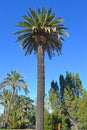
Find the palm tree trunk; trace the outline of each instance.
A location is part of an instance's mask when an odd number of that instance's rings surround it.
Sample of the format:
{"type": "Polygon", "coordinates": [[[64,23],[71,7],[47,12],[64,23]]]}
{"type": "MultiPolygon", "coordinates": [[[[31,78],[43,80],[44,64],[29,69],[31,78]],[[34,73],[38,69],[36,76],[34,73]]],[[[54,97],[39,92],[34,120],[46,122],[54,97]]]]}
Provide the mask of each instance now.
{"type": "Polygon", "coordinates": [[[7,129],[9,116],[10,112],[10,111],[12,100],[14,93],[14,89],[12,89],[12,92],[10,100],[8,106],[7,114],[4,125],[4,128],[7,129]]]}
{"type": "Polygon", "coordinates": [[[38,81],[37,96],[37,101],[36,116],[36,130],[43,130],[44,124],[44,93],[45,87],[44,80],[45,82],[44,77],[45,79],[44,74],[44,48],[43,50],[42,45],[39,45],[38,48],[38,81]]]}

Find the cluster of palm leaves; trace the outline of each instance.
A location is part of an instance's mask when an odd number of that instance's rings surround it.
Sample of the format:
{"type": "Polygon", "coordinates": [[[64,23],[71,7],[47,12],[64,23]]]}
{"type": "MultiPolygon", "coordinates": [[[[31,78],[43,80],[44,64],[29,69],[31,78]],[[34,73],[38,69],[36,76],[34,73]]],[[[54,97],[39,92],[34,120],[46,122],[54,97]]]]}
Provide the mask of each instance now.
{"type": "Polygon", "coordinates": [[[33,50],[36,54],[38,50],[38,46],[41,44],[43,47],[45,52],[46,50],[48,54],[51,59],[52,54],[55,50],[59,53],[61,53],[62,43],[63,39],[62,35],[68,35],[68,33],[64,31],[68,28],[64,27],[63,23],[64,21],[62,17],[56,18],[55,17],[55,13],[52,14],[52,8],[50,8],[47,12],[46,8],[43,7],[42,11],[38,8],[37,12],[34,10],[30,8],[29,7],[30,14],[29,11],[27,15],[23,15],[22,18],[23,16],[24,21],[21,22],[21,21],[18,22],[18,26],[23,28],[23,30],[18,31],[14,34],[22,34],[18,37],[17,42],[20,41],[21,43],[21,45],[25,52],[25,55],[30,54],[31,54],[33,50]]]}

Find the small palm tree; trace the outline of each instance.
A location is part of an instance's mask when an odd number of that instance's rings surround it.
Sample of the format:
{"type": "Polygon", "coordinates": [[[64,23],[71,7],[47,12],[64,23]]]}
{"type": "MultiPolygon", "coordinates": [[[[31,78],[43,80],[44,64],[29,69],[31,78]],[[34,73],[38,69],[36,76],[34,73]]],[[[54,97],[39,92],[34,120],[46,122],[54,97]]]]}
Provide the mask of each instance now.
{"type": "Polygon", "coordinates": [[[4,91],[0,92],[0,103],[4,108],[4,113],[5,115],[6,111],[8,105],[9,95],[9,91],[7,90],[2,90],[4,91]]]}
{"type": "Polygon", "coordinates": [[[24,20],[23,22],[19,21],[18,24],[19,27],[21,27],[21,30],[18,31],[13,34],[20,34],[20,35],[17,40],[17,42],[21,42],[21,46],[25,52],[25,56],[26,55],[33,53],[31,52],[34,51],[34,53],[38,55],[38,86],[37,99],[37,103],[36,126],[36,130],[43,130],[43,126],[44,112],[44,89],[45,85],[44,80],[45,80],[44,69],[44,53],[47,52],[50,59],[51,59],[54,54],[55,50],[56,52],[57,50],[58,54],[61,54],[62,44],[63,39],[62,35],[67,35],[67,32],[66,34],[65,30],[66,29],[63,24],[60,23],[64,21],[61,17],[59,18],[55,18],[55,14],[53,13],[52,15],[52,8],[50,8],[47,12],[46,8],[43,7],[42,11],[38,8],[37,12],[34,12],[36,11],[30,8],[29,11],[31,12],[27,14],[22,16],[24,20]]]}
{"type": "Polygon", "coordinates": [[[3,109],[2,122],[1,126],[3,127],[4,125],[5,120],[8,106],[9,101],[10,97],[10,93],[12,92],[9,92],[9,90],[2,89],[4,90],[0,92],[0,103],[2,107],[3,105],[4,111],[3,109]]]}
{"type": "Polygon", "coordinates": [[[11,105],[14,94],[18,88],[20,90],[22,87],[24,90],[26,94],[28,91],[27,85],[25,81],[23,80],[23,76],[20,75],[19,72],[15,71],[11,71],[11,74],[7,73],[7,78],[5,78],[3,82],[0,83],[0,89],[3,89],[5,87],[11,87],[11,94],[10,101],[9,101],[7,114],[4,125],[4,126],[2,127],[7,128],[8,123],[8,119],[9,117],[11,105]]]}

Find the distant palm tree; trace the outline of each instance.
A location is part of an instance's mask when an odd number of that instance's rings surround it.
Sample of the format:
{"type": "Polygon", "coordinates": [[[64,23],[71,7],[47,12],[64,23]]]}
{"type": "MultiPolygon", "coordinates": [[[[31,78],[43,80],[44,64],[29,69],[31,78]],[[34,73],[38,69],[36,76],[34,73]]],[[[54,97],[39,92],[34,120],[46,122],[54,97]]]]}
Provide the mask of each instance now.
{"type": "Polygon", "coordinates": [[[54,54],[55,50],[56,52],[57,50],[58,54],[61,54],[62,44],[63,39],[62,35],[67,35],[67,32],[65,32],[65,28],[66,29],[63,24],[60,23],[64,21],[61,17],[59,18],[55,18],[54,20],[55,14],[53,13],[52,15],[52,8],[50,8],[47,12],[46,8],[43,7],[42,11],[38,8],[37,12],[31,8],[29,9],[30,13],[27,14],[22,16],[24,20],[23,22],[19,21],[18,24],[19,27],[21,27],[21,30],[18,31],[13,34],[20,34],[20,36],[18,36],[17,42],[21,42],[21,46],[25,52],[25,55],[31,54],[33,50],[35,54],[38,54],[38,86],[37,99],[37,103],[36,126],[36,130],[43,130],[43,126],[44,112],[44,89],[45,85],[44,80],[45,80],[44,71],[44,52],[47,52],[50,59],[51,59],[54,54]]]}
{"type": "Polygon", "coordinates": [[[7,73],[7,78],[5,78],[3,82],[0,83],[0,89],[3,89],[5,87],[11,87],[11,95],[10,100],[8,106],[7,114],[4,125],[4,126],[2,127],[7,128],[9,115],[12,101],[14,94],[17,88],[20,90],[22,87],[24,90],[26,94],[28,91],[27,85],[25,81],[23,80],[23,76],[20,75],[19,72],[15,71],[11,71],[11,74],[7,73]]]}
{"type": "Polygon", "coordinates": [[[9,91],[7,90],[2,90],[4,91],[0,92],[0,103],[2,107],[3,105],[4,109],[4,114],[5,114],[7,109],[8,103],[8,101],[10,97],[9,98],[10,94],[9,96],[9,91]]]}
{"type": "Polygon", "coordinates": [[[1,126],[2,126],[3,128],[4,124],[6,117],[7,110],[10,97],[11,93],[10,91],[9,93],[9,90],[2,89],[4,90],[0,92],[0,101],[1,107],[2,105],[4,109],[3,109],[2,122],[1,126]]]}

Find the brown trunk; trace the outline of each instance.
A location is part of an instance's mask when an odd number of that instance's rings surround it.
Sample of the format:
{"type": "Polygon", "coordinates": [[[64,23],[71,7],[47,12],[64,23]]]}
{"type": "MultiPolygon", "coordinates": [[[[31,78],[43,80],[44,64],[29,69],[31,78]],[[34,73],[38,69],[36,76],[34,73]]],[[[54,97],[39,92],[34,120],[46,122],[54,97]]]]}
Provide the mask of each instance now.
{"type": "Polygon", "coordinates": [[[45,87],[44,80],[45,82],[44,77],[44,51],[41,45],[39,45],[38,48],[38,81],[37,96],[37,101],[36,116],[36,130],[43,130],[44,124],[44,91],[45,87]]]}

